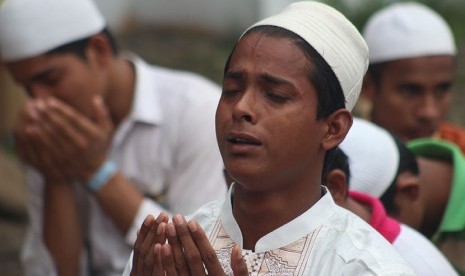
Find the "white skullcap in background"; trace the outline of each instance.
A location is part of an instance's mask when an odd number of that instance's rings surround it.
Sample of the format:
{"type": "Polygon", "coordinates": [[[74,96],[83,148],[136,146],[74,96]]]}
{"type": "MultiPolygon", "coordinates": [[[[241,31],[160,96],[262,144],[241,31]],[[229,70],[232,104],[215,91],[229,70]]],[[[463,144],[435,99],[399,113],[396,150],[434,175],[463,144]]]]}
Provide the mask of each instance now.
{"type": "Polygon", "coordinates": [[[349,158],[350,176],[350,189],[366,193],[378,198],[383,194],[394,180],[398,170],[400,157],[398,149],[394,139],[391,134],[384,129],[368,121],[358,118],[354,118],[353,124],[344,140],[339,146],[349,158]]]}
{"type": "Polygon", "coordinates": [[[415,57],[438,55],[456,55],[456,48],[453,35],[446,21],[438,14],[430,8],[418,3],[410,2],[393,4],[373,14],[368,20],[363,31],[364,37],[369,48],[370,56],[370,64],[415,57]]]}
{"type": "Polygon", "coordinates": [[[281,12],[273,16],[266,18],[251,26],[246,31],[256,26],[268,25],[280,27],[288,30],[298,35],[310,44],[323,58],[327,62],[334,72],[339,81],[345,97],[347,110],[352,110],[358,98],[361,88],[363,77],[366,72],[368,64],[368,48],[363,38],[354,25],[338,11],[322,3],[310,1],[301,1],[289,5],[281,12]]]}
{"type": "Polygon", "coordinates": [[[0,8],[0,52],[2,60],[6,62],[15,61],[43,54],[53,49],[68,43],[94,35],[103,30],[105,26],[105,20],[97,8],[92,0],[6,0],[0,8]]]}

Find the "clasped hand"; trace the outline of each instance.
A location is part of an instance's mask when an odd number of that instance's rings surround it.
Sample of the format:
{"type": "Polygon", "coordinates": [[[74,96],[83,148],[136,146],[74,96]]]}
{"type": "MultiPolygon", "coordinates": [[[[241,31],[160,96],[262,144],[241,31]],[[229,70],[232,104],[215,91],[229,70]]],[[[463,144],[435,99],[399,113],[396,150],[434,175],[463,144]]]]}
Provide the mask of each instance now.
{"type": "Polygon", "coordinates": [[[17,153],[24,161],[39,170],[47,180],[59,182],[75,180],[86,182],[105,160],[107,156],[113,130],[113,124],[107,110],[100,97],[93,98],[91,107],[93,119],[82,114],[72,107],[53,97],[45,99],[30,99],[21,112],[15,126],[14,133],[17,153]]]}
{"type": "MultiPolygon", "coordinates": [[[[175,215],[172,222],[168,222],[168,217],[165,213],[161,213],[155,220],[152,215],[147,216],[140,229],[134,247],[134,251],[131,276],[154,275],[152,276],[165,275],[193,275],[197,276],[206,275],[223,276],[225,273],[219,261],[215,251],[211,245],[204,231],[196,221],[192,220],[187,222],[183,216],[179,215],[175,215]]],[[[232,249],[231,256],[231,267],[235,276],[241,276],[248,275],[247,267],[242,255],[241,248],[237,245],[232,249]]]]}

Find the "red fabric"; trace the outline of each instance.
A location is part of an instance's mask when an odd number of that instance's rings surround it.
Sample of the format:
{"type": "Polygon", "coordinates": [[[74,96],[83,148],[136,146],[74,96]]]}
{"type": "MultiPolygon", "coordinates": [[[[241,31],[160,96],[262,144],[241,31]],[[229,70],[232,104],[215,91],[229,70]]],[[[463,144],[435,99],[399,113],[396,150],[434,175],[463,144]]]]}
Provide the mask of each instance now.
{"type": "Polygon", "coordinates": [[[401,230],[400,227],[400,223],[396,220],[388,216],[387,215],[385,209],[380,200],[367,194],[361,192],[355,191],[349,191],[349,196],[360,204],[368,206],[371,208],[371,215],[369,223],[372,227],[376,230],[392,244],[396,239],[399,235],[401,230]]]}
{"type": "Polygon", "coordinates": [[[439,126],[439,130],[438,130],[440,138],[448,141],[453,143],[459,147],[464,154],[465,152],[465,129],[459,127],[455,125],[448,123],[443,123],[439,126]]]}

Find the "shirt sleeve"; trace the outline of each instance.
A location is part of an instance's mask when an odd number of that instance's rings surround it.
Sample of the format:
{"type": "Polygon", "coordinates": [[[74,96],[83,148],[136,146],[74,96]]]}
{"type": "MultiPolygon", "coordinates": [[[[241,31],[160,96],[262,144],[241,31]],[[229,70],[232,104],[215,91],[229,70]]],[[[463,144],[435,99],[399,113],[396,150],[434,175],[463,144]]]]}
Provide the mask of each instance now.
{"type": "Polygon", "coordinates": [[[38,275],[57,275],[56,270],[55,272],[53,261],[42,240],[43,227],[43,192],[44,184],[42,179],[38,173],[29,168],[28,167],[26,174],[29,194],[28,205],[28,209],[29,223],[22,250],[21,258],[24,270],[26,275],[31,275],[35,273],[38,275]]]}
{"type": "Polygon", "coordinates": [[[145,198],[141,204],[134,219],[132,224],[126,234],[125,239],[128,245],[132,247],[135,241],[137,236],[137,232],[145,219],[147,215],[151,214],[156,217],[157,217],[159,213],[163,211],[167,213],[171,216],[170,212],[155,202],[149,199],[145,198]]]}

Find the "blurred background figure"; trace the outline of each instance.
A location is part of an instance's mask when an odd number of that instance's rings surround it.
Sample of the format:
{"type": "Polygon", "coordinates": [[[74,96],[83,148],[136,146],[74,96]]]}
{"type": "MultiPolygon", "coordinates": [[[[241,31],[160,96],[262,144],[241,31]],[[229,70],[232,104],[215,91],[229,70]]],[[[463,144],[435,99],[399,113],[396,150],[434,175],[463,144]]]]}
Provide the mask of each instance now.
{"type": "MultiPolygon", "coordinates": [[[[426,236],[432,239],[443,253],[458,270],[461,274],[465,273],[465,187],[465,159],[460,149],[455,145],[449,142],[426,138],[411,140],[407,145],[410,150],[414,152],[417,156],[420,172],[420,183],[421,187],[418,201],[422,207],[422,213],[419,219],[412,221],[405,219],[405,223],[411,225],[416,228],[426,236]]],[[[396,206],[395,207],[406,212],[410,209],[411,205],[408,200],[404,200],[403,203],[396,206]]]]}
{"type": "Polygon", "coordinates": [[[370,50],[370,66],[364,85],[363,98],[371,103],[370,120],[385,128],[399,137],[404,141],[421,137],[437,137],[450,140],[465,151],[465,130],[457,126],[445,122],[446,115],[450,108],[452,97],[452,87],[455,81],[457,65],[457,51],[453,35],[450,28],[442,17],[434,11],[426,6],[413,2],[394,4],[376,12],[366,23],[363,33],[370,50]]]}
{"type": "Polygon", "coordinates": [[[0,117],[0,154],[0,245],[0,270],[6,272],[6,275],[22,275],[23,271],[19,261],[19,252],[22,245],[27,223],[27,212],[26,208],[27,196],[27,192],[23,169],[13,150],[11,133],[8,131],[11,126],[7,124],[13,120],[6,115],[14,116],[14,110],[20,106],[22,101],[21,97],[17,98],[11,97],[13,95],[7,92],[15,91],[19,93],[18,87],[15,87],[0,63],[0,111],[3,111],[0,117]]]}
{"type": "Polygon", "coordinates": [[[199,75],[149,65],[135,55],[128,53],[121,54],[100,12],[91,0],[48,0],[39,2],[32,0],[6,0],[0,10],[0,55],[7,70],[16,82],[24,88],[29,96],[17,119],[14,128],[14,143],[17,154],[27,166],[27,179],[29,191],[28,207],[30,223],[21,255],[26,275],[120,275],[128,258],[139,226],[147,214],[157,214],[161,211],[191,213],[208,201],[223,198],[226,192],[222,161],[216,143],[214,117],[220,94],[219,86],[199,75]]]}
{"type": "MultiPolygon", "coordinates": [[[[360,216],[385,237],[394,247],[397,251],[412,267],[418,275],[457,275],[449,262],[427,237],[423,236],[411,222],[402,220],[393,209],[390,194],[400,190],[404,194],[406,189],[412,193],[420,194],[422,187],[419,182],[418,169],[415,157],[400,140],[396,140],[391,134],[384,129],[368,121],[355,118],[352,127],[345,139],[340,146],[341,152],[337,156],[329,168],[325,182],[334,198],[336,203],[360,216]],[[344,152],[348,154],[346,158],[344,152]]],[[[393,201],[395,206],[401,195],[397,194],[393,201]]],[[[409,212],[414,216],[420,215],[412,210],[409,212]]],[[[401,209],[402,214],[409,211],[401,209]]],[[[414,208],[413,203],[410,207],[414,208]]]]}

